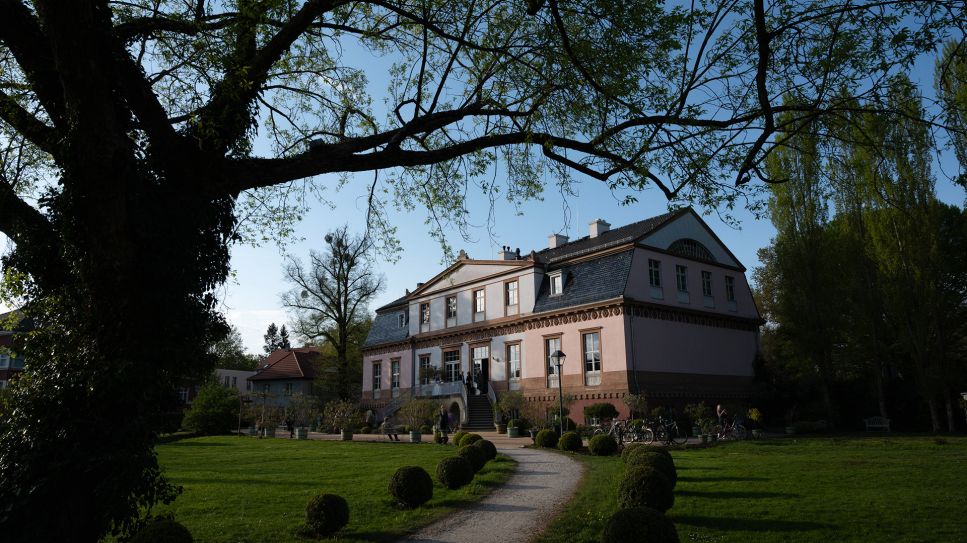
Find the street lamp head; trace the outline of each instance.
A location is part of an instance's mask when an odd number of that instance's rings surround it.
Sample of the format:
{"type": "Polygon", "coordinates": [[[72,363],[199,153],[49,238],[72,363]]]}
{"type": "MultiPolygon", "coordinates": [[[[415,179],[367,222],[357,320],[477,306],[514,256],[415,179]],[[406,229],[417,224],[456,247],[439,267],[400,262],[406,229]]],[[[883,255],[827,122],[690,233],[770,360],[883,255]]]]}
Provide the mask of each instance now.
{"type": "Polygon", "coordinates": [[[554,362],[557,366],[563,365],[564,361],[566,357],[566,354],[559,350],[557,350],[549,356],[554,362]]]}

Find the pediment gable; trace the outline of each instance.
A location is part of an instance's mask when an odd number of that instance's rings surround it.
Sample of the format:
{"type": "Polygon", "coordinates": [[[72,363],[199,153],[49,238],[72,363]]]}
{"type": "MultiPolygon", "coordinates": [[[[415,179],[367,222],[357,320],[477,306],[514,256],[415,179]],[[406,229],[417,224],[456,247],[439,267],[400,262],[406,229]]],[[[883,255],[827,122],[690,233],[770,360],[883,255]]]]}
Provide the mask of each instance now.
{"type": "MultiPolygon", "coordinates": [[[[684,248],[689,248],[698,253],[703,253],[702,249],[706,249],[716,263],[744,270],[743,266],[734,255],[695,212],[690,210],[680,214],[641,238],[638,243],[645,246],[669,252],[678,252],[684,248]]],[[[708,256],[704,258],[696,256],[697,260],[707,260],[708,256]]]]}
{"type": "Polygon", "coordinates": [[[459,261],[436,276],[414,292],[413,295],[420,296],[450,289],[465,284],[472,283],[478,280],[512,270],[522,268],[533,264],[529,261],[514,260],[506,261],[477,261],[468,259],[459,261]]]}

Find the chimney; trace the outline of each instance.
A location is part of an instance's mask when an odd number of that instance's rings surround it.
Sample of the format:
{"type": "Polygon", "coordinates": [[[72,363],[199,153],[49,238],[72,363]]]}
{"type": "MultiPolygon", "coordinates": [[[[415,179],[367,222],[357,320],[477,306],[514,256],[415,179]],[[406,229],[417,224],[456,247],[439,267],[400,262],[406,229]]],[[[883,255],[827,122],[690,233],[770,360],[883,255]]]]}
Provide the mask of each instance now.
{"type": "Polygon", "coordinates": [[[608,231],[611,225],[605,221],[601,219],[597,219],[590,222],[589,225],[589,238],[595,238],[608,231]]]}
{"type": "Polygon", "coordinates": [[[548,239],[548,248],[555,248],[567,243],[568,241],[568,237],[563,235],[557,234],[551,234],[548,239]]]}
{"type": "Polygon", "coordinates": [[[503,246],[498,253],[498,260],[519,260],[519,253],[512,252],[510,246],[503,246]]]}

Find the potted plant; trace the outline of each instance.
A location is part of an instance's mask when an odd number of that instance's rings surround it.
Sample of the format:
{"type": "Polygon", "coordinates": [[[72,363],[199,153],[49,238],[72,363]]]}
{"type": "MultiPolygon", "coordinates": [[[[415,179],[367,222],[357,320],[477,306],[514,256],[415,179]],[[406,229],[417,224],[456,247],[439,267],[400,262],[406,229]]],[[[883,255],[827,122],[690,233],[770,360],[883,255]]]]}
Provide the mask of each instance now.
{"type": "Polygon", "coordinates": [[[415,443],[421,441],[421,437],[420,426],[431,424],[437,415],[439,410],[439,405],[436,401],[411,397],[402,404],[398,412],[398,416],[405,424],[405,428],[400,428],[405,433],[409,433],[410,437],[410,441],[415,443]]]}
{"type": "Polygon", "coordinates": [[[519,437],[518,419],[512,419],[507,422],[506,428],[506,434],[508,438],[514,438],[519,437]]]}
{"type": "Polygon", "coordinates": [[[504,421],[504,412],[500,409],[499,404],[494,406],[493,410],[494,422],[496,428],[496,432],[500,434],[506,433],[507,429],[507,425],[504,421]]]}
{"type": "Polygon", "coordinates": [[[340,400],[327,403],[324,410],[324,418],[330,425],[330,427],[340,429],[341,433],[341,439],[345,441],[352,440],[353,436],[353,429],[359,426],[362,422],[362,418],[358,408],[355,404],[344,400],[340,400]]]}
{"type": "Polygon", "coordinates": [[[691,422],[692,424],[692,435],[698,436],[703,433],[702,421],[711,417],[711,408],[703,402],[693,404],[689,404],[684,407],[684,412],[691,422]]]}
{"type": "Polygon", "coordinates": [[[710,417],[706,417],[698,420],[698,424],[700,428],[702,444],[717,440],[717,435],[712,433],[715,421],[715,420],[710,417]]]}
{"type": "Polygon", "coordinates": [[[759,427],[762,419],[762,414],[760,410],[754,407],[749,410],[747,414],[749,421],[751,421],[752,429],[751,433],[753,438],[757,439],[762,437],[763,430],[759,427]]]}

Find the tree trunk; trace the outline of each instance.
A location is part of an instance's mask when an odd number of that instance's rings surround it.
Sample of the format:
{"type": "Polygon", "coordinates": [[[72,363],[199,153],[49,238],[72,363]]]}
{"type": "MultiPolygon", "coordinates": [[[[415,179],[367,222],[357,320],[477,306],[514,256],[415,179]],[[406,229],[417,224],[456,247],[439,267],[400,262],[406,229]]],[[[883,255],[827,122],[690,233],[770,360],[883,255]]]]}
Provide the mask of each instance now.
{"type": "Polygon", "coordinates": [[[938,403],[935,397],[931,395],[928,399],[928,404],[931,421],[932,429],[932,433],[939,433],[941,430],[941,425],[939,415],[938,403]]]}
{"type": "Polygon", "coordinates": [[[879,410],[880,416],[884,418],[889,418],[886,399],[885,387],[883,375],[883,368],[882,364],[878,364],[878,370],[875,381],[877,390],[879,410]]]}
{"type": "Polygon", "coordinates": [[[952,434],[956,432],[955,415],[954,407],[951,398],[950,392],[945,390],[943,393],[945,406],[948,425],[948,432],[952,434]]]}

